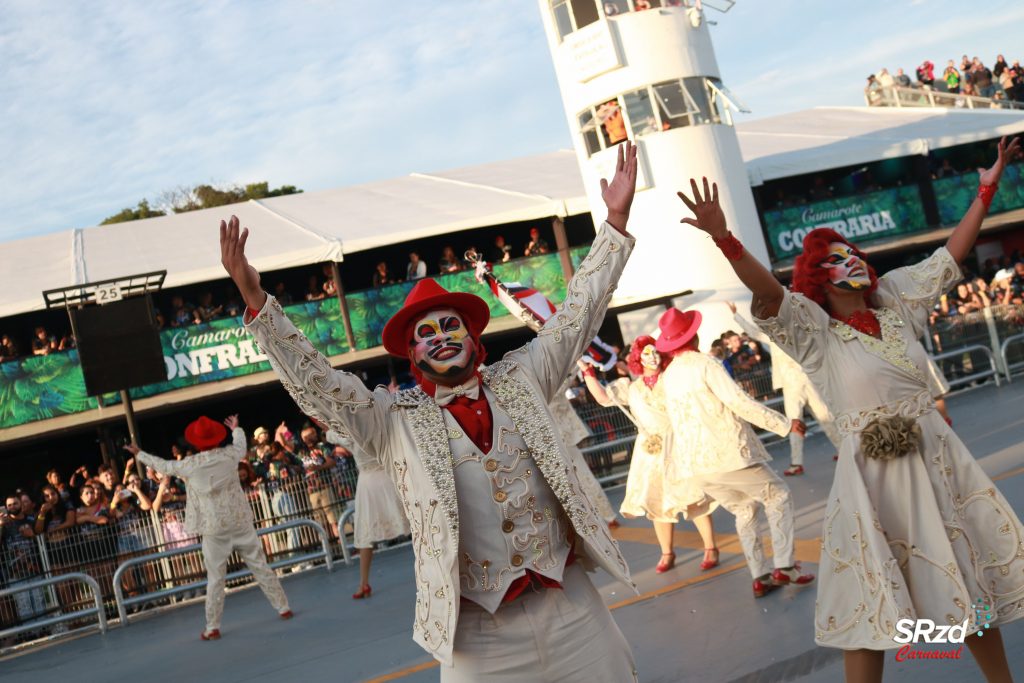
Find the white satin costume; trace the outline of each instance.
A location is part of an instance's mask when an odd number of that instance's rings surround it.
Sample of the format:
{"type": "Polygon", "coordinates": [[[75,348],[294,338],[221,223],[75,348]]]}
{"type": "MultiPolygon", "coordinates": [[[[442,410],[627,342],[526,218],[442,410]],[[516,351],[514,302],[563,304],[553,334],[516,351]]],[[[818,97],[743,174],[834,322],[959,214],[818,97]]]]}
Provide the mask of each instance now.
{"type": "Polygon", "coordinates": [[[251,507],[241,487],[238,474],[238,464],[246,455],[246,437],[241,427],[232,430],[232,443],[225,447],[206,450],[178,461],[165,459],[140,451],[136,459],[159,472],[181,478],[186,482],[188,492],[185,515],[185,530],[191,535],[201,535],[203,556],[207,571],[207,584],[205,606],[207,632],[220,628],[224,604],[226,567],[231,553],[236,550],[249,568],[264,594],[279,614],[289,611],[288,601],[278,578],[268,564],[261,544],[255,530],[251,507]]]}
{"type": "Polygon", "coordinates": [[[843,441],[825,516],[814,634],[819,645],[845,649],[893,649],[901,646],[893,640],[897,620],[929,618],[942,626],[970,621],[968,634],[978,629],[975,606],[988,607],[991,626],[999,626],[1024,616],[1024,529],[1014,510],[935,409],[921,337],[926,331],[927,318],[938,298],[963,278],[959,266],[944,246],[920,264],[896,269],[881,278],[872,299],[881,327],[881,340],[831,318],[820,306],[800,294],[787,292],[777,316],[758,323],[775,342],[803,366],[834,412],[843,441]],[[909,453],[888,459],[866,455],[898,452],[891,444],[910,444],[909,453]]]}

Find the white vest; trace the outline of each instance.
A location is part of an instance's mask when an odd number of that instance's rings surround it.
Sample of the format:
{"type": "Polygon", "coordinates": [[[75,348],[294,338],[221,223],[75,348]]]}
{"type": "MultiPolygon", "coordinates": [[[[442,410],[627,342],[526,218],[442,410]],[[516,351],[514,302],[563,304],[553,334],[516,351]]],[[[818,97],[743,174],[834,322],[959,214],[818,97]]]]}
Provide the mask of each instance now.
{"type": "Polygon", "coordinates": [[[460,519],[473,520],[473,524],[460,525],[458,562],[461,596],[473,601],[493,613],[497,610],[511,582],[525,574],[527,569],[560,582],[570,547],[567,540],[569,523],[558,500],[537,466],[526,443],[509,415],[499,405],[490,389],[482,387],[491,409],[493,425],[492,447],[484,454],[465,433],[449,411],[443,411],[449,438],[460,519]]]}

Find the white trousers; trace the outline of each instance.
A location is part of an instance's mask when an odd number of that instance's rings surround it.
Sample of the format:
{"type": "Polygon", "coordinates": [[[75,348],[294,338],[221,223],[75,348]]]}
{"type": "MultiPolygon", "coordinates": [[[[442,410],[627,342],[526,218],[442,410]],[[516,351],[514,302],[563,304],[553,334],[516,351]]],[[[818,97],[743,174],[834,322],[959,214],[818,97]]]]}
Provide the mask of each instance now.
{"type": "MultiPolygon", "coordinates": [[[[805,408],[810,410],[837,451],[841,441],[840,435],[834,425],[831,413],[818,392],[813,387],[809,382],[784,387],[783,392],[785,416],[790,419],[803,419],[805,408]]],[[[803,465],[803,459],[804,437],[791,431],[789,437],[792,465],[803,465]]]]}
{"type": "Polygon", "coordinates": [[[759,528],[762,514],[767,518],[772,541],[774,568],[787,568],[794,565],[793,507],[789,488],[769,465],[762,463],[736,471],[696,476],[700,487],[735,517],[736,530],[752,577],[757,578],[770,572],[773,564],[765,556],[759,528]]]}
{"type": "Polygon", "coordinates": [[[253,574],[255,579],[271,604],[281,614],[289,609],[287,598],[273,569],[269,567],[259,539],[254,528],[250,527],[246,529],[224,534],[204,535],[202,543],[203,553],[207,571],[207,588],[205,605],[207,630],[219,629],[222,617],[225,593],[225,576],[229,557],[233,551],[237,551],[253,574]]]}
{"type": "Polygon", "coordinates": [[[528,590],[515,600],[500,607],[493,615],[474,603],[463,600],[454,640],[453,666],[441,666],[440,683],[626,683],[638,681],[632,652],[601,597],[579,564],[573,564],[565,569],[562,589],[545,589],[535,592],[528,590]]]}

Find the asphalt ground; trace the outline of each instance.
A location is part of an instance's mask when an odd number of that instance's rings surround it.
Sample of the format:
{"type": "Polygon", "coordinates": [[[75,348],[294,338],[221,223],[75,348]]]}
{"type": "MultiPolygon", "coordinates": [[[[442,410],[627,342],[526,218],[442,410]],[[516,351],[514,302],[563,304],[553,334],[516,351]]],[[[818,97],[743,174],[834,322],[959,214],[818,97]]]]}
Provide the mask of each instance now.
{"type": "MultiPolygon", "coordinates": [[[[371,577],[373,597],[358,602],[350,599],[359,584],[357,566],[339,564],[331,574],[321,567],[282,579],[297,618],[281,622],[258,590],[247,588],[228,594],[220,642],[202,642],[203,610],[201,598],[182,606],[136,617],[128,627],[114,627],[106,634],[92,633],[19,652],[0,660],[0,681],[39,683],[50,681],[137,681],[145,683],[196,681],[400,681],[414,683],[438,680],[438,667],[411,639],[414,588],[410,547],[404,546],[376,554],[371,577]]],[[[815,586],[783,588],[758,601],[752,597],[750,576],[735,538],[732,516],[720,509],[713,516],[722,551],[720,567],[704,573],[699,568],[702,544],[691,524],[677,524],[677,566],[660,576],[653,571],[660,552],[649,522],[626,519],[616,533],[642,595],[637,597],[601,572],[591,575],[635,653],[642,682],[766,683],[773,682],[825,683],[843,680],[841,651],[816,647],[812,639],[815,586]]],[[[1000,387],[988,385],[956,394],[947,399],[956,430],[1020,515],[1024,505],[1024,380],[1000,387]]],[[[805,451],[806,475],[787,479],[793,491],[797,556],[807,571],[816,571],[822,516],[833,473],[832,448],[821,433],[809,435],[805,451]]],[[[895,662],[893,651],[886,654],[886,681],[939,683],[984,680],[966,649],[961,660],[895,662]]],[[[1015,678],[1024,681],[1024,620],[1005,627],[1003,634],[1015,678]]],[[[770,447],[778,471],[789,463],[785,442],[770,447]]],[[[622,487],[608,491],[614,504],[622,500],[622,487]]]]}

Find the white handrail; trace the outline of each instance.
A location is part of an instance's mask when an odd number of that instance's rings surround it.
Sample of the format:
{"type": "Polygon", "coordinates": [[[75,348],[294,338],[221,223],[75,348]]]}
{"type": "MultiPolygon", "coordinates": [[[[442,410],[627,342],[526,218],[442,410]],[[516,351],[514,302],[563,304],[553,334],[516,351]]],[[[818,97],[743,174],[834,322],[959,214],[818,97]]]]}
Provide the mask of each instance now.
{"type": "Polygon", "coordinates": [[[96,614],[100,631],[105,634],[107,630],[107,621],[99,584],[95,579],[87,574],[76,572],[71,572],[52,577],[19,584],[0,590],[0,598],[22,592],[46,587],[71,580],[77,580],[87,585],[93,593],[95,607],[50,617],[0,631],[0,639],[28,631],[33,631],[51,625],[79,619],[85,616],[96,614]]]}

